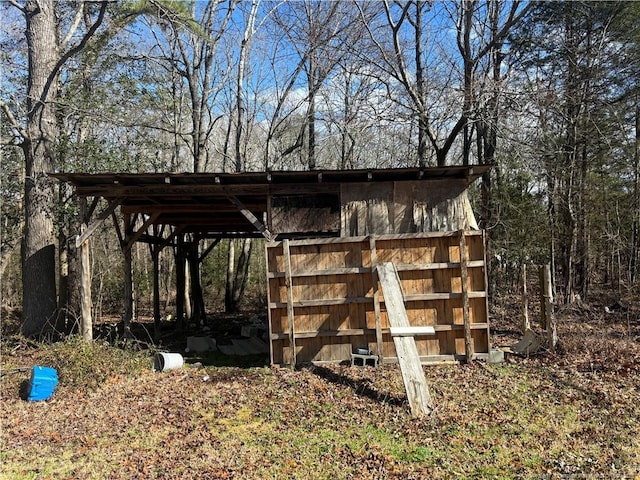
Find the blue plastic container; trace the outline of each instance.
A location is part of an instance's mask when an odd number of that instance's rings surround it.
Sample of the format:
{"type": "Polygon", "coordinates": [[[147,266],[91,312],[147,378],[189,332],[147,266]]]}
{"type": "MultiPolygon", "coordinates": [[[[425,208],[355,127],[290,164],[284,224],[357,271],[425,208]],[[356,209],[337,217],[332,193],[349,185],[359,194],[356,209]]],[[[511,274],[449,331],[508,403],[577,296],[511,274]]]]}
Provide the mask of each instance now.
{"type": "Polygon", "coordinates": [[[26,401],[40,401],[49,399],[53,394],[58,383],[58,375],[56,369],[50,367],[34,366],[31,374],[29,393],[26,401]]]}

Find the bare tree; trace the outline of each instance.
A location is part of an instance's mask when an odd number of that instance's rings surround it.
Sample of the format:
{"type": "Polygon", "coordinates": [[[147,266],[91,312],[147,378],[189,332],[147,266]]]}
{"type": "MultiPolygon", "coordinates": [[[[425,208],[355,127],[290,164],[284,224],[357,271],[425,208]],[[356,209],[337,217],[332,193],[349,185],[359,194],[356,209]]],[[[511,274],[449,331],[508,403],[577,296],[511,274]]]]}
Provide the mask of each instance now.
{"type": "MultiPolygon", "coordinates": [[[[315,0],[305,0],[301,3],[285,2],[273,11],[274,22],[284,37],[280,42],[283,48],[295,61],[288,60],[290,64],[295,66],[287,75],[282,88],[277,91],[277,104],[271,117],[267,144],[268,150],[276,138],[290,122],[293,113],[303,108],[303,121],[294,122],[298,132],[293,135],[293,141],[281,148],[278,157],[282,158],[295,152],[304,152],[300,159],[309,170],[317,169],[317,103],[320,90],[347,50],[346,46],[353,37],[353,31],[350,20],[351,4],[347,2],[326,2],[315,0]],[[291,95],[303,81],[306,88],[304,97],[296,101],[291,99],[291,95]],[[288,102],[293,102],[293,107],[286,113],[285,108],[288,102]]],[[[282,65],[274,61],[275,70],[282,65]]],[[[269,164],[268,153],[266,163],[269,164]]]]}
{"type": "Polygon", "coordinates": [[[20,3],[16,1],[9,2],[23,14],[25,21],[25,32],[28,48],[28,81],[26,95],[26,118],[24,126],[17,121],[9,105],[2,103],[2,109],[18,135],[24,156],[25,174],[24,201],[24,227],[22,249],[23,287],[23,334],[30,336],[41,333],[48,322],[55,321],[57,305],[56,288],[56,241],[54,227],[55,186],[47,176],[48,172],[55,171],[57,164],[56,144],[60,128],[56,105],[59,89],[59,74],[68,60],[84,49],[89,41],[96,33],[105,18],[108,2],[93,4],[81,3],[64,35],[59,36],[61,25],[54,0],[30,0],[20,3]],[[84,32],[78,30],[85,16],[92,18],[84,32]]]}

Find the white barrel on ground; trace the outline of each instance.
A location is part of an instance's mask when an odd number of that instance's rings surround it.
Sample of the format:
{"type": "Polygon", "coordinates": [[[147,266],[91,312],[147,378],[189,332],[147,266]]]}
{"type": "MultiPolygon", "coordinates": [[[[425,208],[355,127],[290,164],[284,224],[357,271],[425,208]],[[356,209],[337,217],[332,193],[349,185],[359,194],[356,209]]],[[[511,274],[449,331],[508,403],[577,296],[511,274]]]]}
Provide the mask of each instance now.
{"type": "Polygon", "coordinates": [[[181,368],[184,364],[184,360],[181,354],[177,353],[160,352],[155,354],[154,359],[154,370],[162,372],[174,369],[181,368]]]}

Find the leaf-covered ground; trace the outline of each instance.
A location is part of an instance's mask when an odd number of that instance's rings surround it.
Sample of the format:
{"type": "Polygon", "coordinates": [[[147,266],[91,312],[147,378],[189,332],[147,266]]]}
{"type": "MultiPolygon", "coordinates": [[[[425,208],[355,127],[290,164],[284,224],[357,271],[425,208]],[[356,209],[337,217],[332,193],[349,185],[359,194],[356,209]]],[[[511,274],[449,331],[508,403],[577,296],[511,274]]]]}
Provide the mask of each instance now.
{"type": "MultiPolygon", "coordinates": [[[[153,372],[151,354],[126,352],[99,342],[90,347],[76,341],[50,346],[35,346],[13,339],[3,341],[2,368],[49,363],[58,368],[61,381],[52,399],[40,403],[20,400],[18,391],[26,373],[2,376],[0,477],[10,479],[334,479],[513,478],[640,478],[640,327],[636,313],[609,317],[586,310],[567,312],[561,319],[562,352],[529,359],[510,358],[507,363],[429,367],[424,369],[437,407],[431,418],[411,418],[398,366],[368,367],[307,367],[295,371],[265,367],[242,368],[207,365],[202,368],[184,368],[162,373],[153,372]]],[[[509,343],[507,326],[493,340],[509,343]]]]}

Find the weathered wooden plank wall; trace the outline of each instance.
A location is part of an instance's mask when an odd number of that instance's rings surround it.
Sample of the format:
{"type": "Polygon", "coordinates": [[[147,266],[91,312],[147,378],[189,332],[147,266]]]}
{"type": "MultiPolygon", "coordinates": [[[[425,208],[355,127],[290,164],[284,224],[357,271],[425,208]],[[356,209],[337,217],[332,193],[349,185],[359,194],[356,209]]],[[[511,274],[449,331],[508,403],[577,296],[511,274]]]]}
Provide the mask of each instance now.
{"type": "Polygon", "coordinates": [[[463,179],[442,179],[438,180],[342,184],[341,189],[341,237],[376,234],[435,232],[456,231],[462,229],[478,229],[467,194],[468,182],[463,179]]]}
{"type": "Polygon", "coordinates": [[[405,299],[407,315],[411,326],[434,326],[436,336],[416,336],[415,340],[422,362],[429,363],[466,359],[466,352],[477,358],[484,358],[489,353],[489,332],[483,233],[479,231],[459,232],[405,234],[288,241],[290,269],[287,273],[285,242],[271,242],[267,244],[268,293],[272,364],[289,364],[295,344],[295,362],[337,362],[349,359],[354,348],[366,348],[378,353],[385,362],[396,362],[396,352],[389,330],[389,323],[382,293],[378,284],[374,287],[376,263],[393,262],[399,274],[405,299]],[[461,263],[460,242],[464,241],[466,257],[461,263]],[[462,284],[465,264],[467,281],[464,290],[462,284]],[[468,318],[465,325],[465,311],[468,318]]]}

